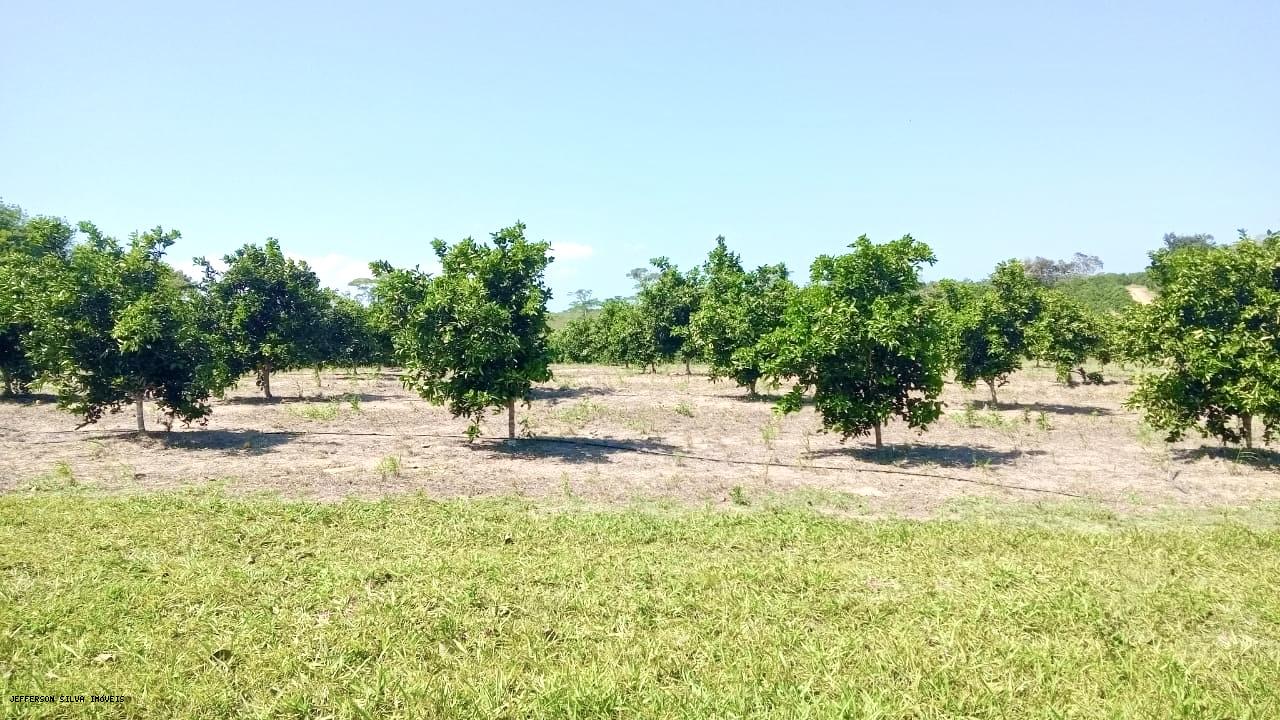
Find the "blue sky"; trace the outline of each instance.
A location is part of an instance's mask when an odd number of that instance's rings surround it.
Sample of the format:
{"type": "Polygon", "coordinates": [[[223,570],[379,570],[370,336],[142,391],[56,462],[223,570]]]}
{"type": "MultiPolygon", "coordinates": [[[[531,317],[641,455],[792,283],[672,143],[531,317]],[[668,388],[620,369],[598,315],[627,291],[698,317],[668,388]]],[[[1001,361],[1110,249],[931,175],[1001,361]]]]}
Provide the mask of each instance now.
{"type": "Polygon", "coordinates": [[[220,255],[241,244],[278,236],[288,252],[309,259],[329,284],[341,284],[375,258],[403,265],[431,262],[430,239],[480,236],[519,219],[558,248],[550,279],[560,308],[575,287],[606,297],[631,291],[624,272],[662,254],[684,265],[700,262],[719,233],[752,264],[783,261],[802,279],[815,254],[838,252],[859,233],[883,241],[909,232],[932,246],[940,259],[927,277],[981,277],[1007,256],[1098,254],[1110,270],[1138,270],[1165,230],[1233,237],[1237,228],[1280,228],[1280,57],[1270,48],[1280,28],[1280,2],[953,3],[436,3],[326,5],[313,3],[10,3],[0,51],[0,196],[33,212],[93,220],[112,234],[162,224],[184,232],[176,256],[220,255]]]}

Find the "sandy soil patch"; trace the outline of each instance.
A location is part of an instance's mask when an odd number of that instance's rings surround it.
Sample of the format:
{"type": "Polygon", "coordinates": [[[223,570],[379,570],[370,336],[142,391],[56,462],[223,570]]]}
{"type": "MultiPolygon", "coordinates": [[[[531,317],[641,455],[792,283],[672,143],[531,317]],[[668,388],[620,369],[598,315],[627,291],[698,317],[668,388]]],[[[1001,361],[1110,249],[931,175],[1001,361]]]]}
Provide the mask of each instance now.
{"type": "MultiPolygon", "coordinates": [[[[1273,454],[1265,449],[1242,455],[1197,438],[1169,446],[1121,404],[1131,389],[1126,373],[1111,373],[1111,384],[1068,388],[1056,383],[1048,369],[1027,369],[1002,389],[1000,406],[987,409],[984,390],[947,386],[947,415],[923,436],[896,424],[885,430],[886,451],[875,452],[868,441],[823,434],[812,409],[778,419],[769,400],[750,400],[736,387],[672,367],[655,375],[603,366],[558,366],[553,381],[537,387],[532,405],[520,408],[517,421],[538,440],[507,442],[488,437],[468,446],[463,435],[466,424],[404,390],[395,372],[287,373],[273,378],[273,389],[286,396],[271,404],[261,399],[249,379],[217,403],[208,426],[133,436],[131,412],[108,416],[97,425],[73,432],[77,419],[56,409],[48,395],[27,403],[0,402],[0,491],[74,483],[110,492],[220,484],[233,493],[265,491],[306,498],[373,497],[419,491],[435,497],[512,495],[612,505],[646,502],[716,505],[794,503],[854,513],[928,515],[951,503],[976,498],[1032,502],[1082,499],[1125,512],[1155,508],[1239,506],[1280,497],[1273,454]]],[[[505,433],[505,418],[496,415],[484,428],[490,436],[505,433]]]]}
{"type": "Polygon", "coordinates": [[[1150,304],[1154,299],[1154,295],[1149,288],[1144,286],[1135,284],[1126,286],[1126,289],[1130,296],[1136,303],[1143,304],[1150,304]]]}

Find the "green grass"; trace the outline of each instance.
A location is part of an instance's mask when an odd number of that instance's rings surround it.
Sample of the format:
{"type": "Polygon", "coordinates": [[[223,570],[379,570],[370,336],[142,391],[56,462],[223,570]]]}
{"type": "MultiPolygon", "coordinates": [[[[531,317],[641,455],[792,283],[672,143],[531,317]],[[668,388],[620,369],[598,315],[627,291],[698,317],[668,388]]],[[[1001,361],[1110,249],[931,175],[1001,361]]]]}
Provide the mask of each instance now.
{"type": "Polygon", "coordinates": [[[556,412],[556,418],[569,427],[572,431],[576,432],[597,419],[603,417],[608,409],[602,404],[588,399],[584,399],[556,412]]]}
{"type": "Polygon", "coordinates": [[[290,406],[289,413],[298,418],[311,421],[331,421],[337,417],[340,409],[338,403],[334,402],[311,403],[311,402],[290,406]]]}
{"type": "Polygon", "coordinates": [[[0,495],[0,681],[4,694],[111,693],[133,696],[127,706],[34,705],[4,710],[33,716],[192,717],[442,717],[1271,718],[1280,716],[1280,507],[1212,520],[1126,520],[1089,508],[1069,506],[1070,526],[1039,522],[1058,515],[1053,505],[1011,517],[987,504],[931,522],[842,520],[798,510],[668,511],[565,511],[507,501],[439,503],[417,498],[327,505],[203,493],[101,497],[75,490],[0,495]]]}

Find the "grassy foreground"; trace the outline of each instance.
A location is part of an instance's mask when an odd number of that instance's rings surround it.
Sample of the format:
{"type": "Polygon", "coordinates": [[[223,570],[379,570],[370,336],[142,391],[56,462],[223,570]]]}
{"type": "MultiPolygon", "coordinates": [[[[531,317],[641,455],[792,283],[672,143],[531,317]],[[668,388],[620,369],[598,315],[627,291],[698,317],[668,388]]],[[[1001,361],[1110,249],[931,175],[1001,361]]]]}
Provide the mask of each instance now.
{"type": "Polygon", "coordinates": [[[415,498],[325,505],[191,493],[105,498],[63,493],[0,496],[0,705],[8,716],[215,717],[1036,717],[1280,718],[1280,535],[1275,508],[1260,511],[1268,522],[1158,523],[1104,520],[1087,526],[994,516],[924,522],[839,520],[801,511],[754,510],[745,512],[553,511],[511,501],[437,503],[415,498]],[[129,703],[12,705],[10,694],[131,695],[129,703]]]}

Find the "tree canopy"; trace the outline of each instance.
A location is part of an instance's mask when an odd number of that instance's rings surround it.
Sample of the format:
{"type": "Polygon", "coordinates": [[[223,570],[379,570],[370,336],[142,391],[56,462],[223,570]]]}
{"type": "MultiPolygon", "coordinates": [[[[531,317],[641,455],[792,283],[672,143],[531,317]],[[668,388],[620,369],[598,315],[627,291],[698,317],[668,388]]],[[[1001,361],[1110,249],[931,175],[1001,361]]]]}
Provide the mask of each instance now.
{"type": "Polygon", "coordinates": [[[1190,247],[1202,248],[1214,246],[1214,237],[1212,234],[1200,233],[1184,235],[1173,232],[1169,232],[1164,234],[1162,241],[1166,250],[1173,250],[1190,247]]]}
{"type": "Polygon", "coordinates": [[[728,249],[725,239],[720,236],[702,268],[703,285],[699,307],[689,319],[689,334],[697,353],[710,363],[711,378],[729,377],[754,395],[769,358],[760,340],[781,325],[786,308],[796,291],[784,264],[762,266],[749,273],[744,270],[738,255],[728,249]]]}
{"type": "Polygon", "coordinates": [[[1030,356],[1053,365],[1060,381],[1074,386],[1076,375],[1086,384],[1102,382],[1101,372],[1087,372],[1083,365],[1090,356],[1105,364],[1111,360],[1113,342],[1110,332],[1112,325],[1102,316],[1090,313],[1069,297],[1057,290],[1049,290],[1042,293],[1039,314],[1028,330],[1027,339],[1030,356]]]}
{"type": "Polygon", "coordinates": [[[247,244],[224,258],[227,269],[219,274],[206,259],[197,258],[196,262],[204,266],[203,289],[208,299],[209,311],[220,329],[220,353],[231,372],[238,376],[253,371],[265,397],[272,398],[270,380],[271,372],[303,367],[324,359],[326,311],[330,303],[320,286],[319,280],[306,263],[285,257],[277,240],[271,238],[262,246],[247,244]]]}
{"type": "Polygon", "coordinates": [[[1153,370],[1141,376],[1130,403],[1143,411],[1147,423],[1166,432],[1172,442],[1193,428],[1202,435],[1252,447],[1259,428],[1265,441],[1272,438],[1280,418],[1280,234],[1272,233],[1258,240],[1244,238],[1230,246],[1195,245],[1154,251],[1149,272],[1160,288],[1160,294],[1150,305],[1135,307],[1128,319],[1130,343],[1128,355],[1153,366],[1153,370]]]}
{"type": "Polygon", "coordinates": [[[654,271],[637,296],[638,311],[649,333],[655,360],[668,362],[678,360],[683,361],[688,372],[690,362],[697,357],[697,346],[691,341],[689,324],[692,316],[698,309],[701,293],[701,277],[696,270],[684,274],[664,256],[651,261],[654,271]]]}
{"type": "Polygon", "coordinates": [[[445,404],[453,415],[470,419],[470,434],[474,437],[487,410],[504,406],[508,411],[508,437],[515,437],[514,403],[528,400],[532,383],[549,380],[551,355],[546,308],[550,295],[543,276],[551,260],[549,243],[527,241],[523,222],[491,234],[491,245],[467,238],[451,246],[437,239],[432,245],[443,269],[439,276],[424,282],[415,281],[415,276],[401,276],[398,288],[421,297],[385,298],[389,305],[407,308],[407,320],[394,337],[395,349],[405,369],[404,382],[432,403],[445,404]]]}
{"type": "Polygon", "coordinates": [[[851,245],[852,252],[837,256],[819,256],[811,266],[811,284],[800,291],[787,310],[784,324],[768,337],[773,355],[769,370],[774,376],[795,378],[793,388],[777,405],[781,412],[799,411],[806,392],[812,389],[815,408],[822,417],[824,428],[841,433],[844,438],[874,433],[877,448],[882,445],[881,426],[896,416],[913,428],[923,429],[942,414],[937,398],[943,387],[942,331],[920,292],[919,269],[936,261],[930,247],[908,236],[877,246],[864,235],[851,245]]]}
{"type": "Polygon", "coordinates": [[[188,422],[205,419],[209,412],[208,398],[223,388],[229,379],[210,351],[211,334],[202,303],[187,280],[162,261],[166,250],[180,235],[157,227],[145,233],[134,233],[125,247],[87,222],[79,227],[88,240],[72,248],[64,264],[45,263],[40,279],[43,286],[38,302],[30,303],[34,324],[28,349],[37,359],[46,379],[57,387],[60,405],[83,417],[85,423],[95,422],[107,411],[118,411],[128,401],[136,405],[138,430],[144,429],[143,399],[154,399],[170,424],[175,418],[188,422]]]}
{"type": "Polygon", "coordinates": [[[992,404],[998,402],[996,387],[1006,382],[1008,375],[1019,369],[1029,350],[1027,336],[1029,330],[1042,311],[1042,290],[1027,274],[1021,261],[1012,260],[999,264],[985,287],[964,286],[948,281],[942,282],[937,295],[946,331],[948,354],[958,382],[968,388],[973,388],[979,380],[988,385],[992,404]]]}
{"type": "Polygon", "coordinates": [[[1065,279],[1092,275],[1101,271],[1104,263],[1096,256],[1076,252],[1070,259],[1056,260],[1037,256],[1022,261],[1027,274],[1037,281],[1046,286],[1051,286],[1065,279]]]}
{"type": "Polygon", "coordinates": [[[64,220],[47,217],[28,218],[18,206],[0,203],[0,396],[25,396],[38,374],[38,365],[32,358],[27,348],[45,288],[41,280],[51,270],[60,268],[67,260],[75,230],[64,220]]]}

